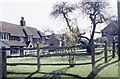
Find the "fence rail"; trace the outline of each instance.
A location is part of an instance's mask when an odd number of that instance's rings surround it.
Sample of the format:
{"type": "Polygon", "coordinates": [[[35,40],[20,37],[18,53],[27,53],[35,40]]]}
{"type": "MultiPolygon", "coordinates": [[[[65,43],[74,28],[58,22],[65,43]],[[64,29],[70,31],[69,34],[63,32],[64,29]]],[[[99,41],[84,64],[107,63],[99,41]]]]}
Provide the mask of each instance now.
{"type": "MultiPolygon", "coordinates": [[[[67,49],[78,48],[82,48],[80,49],[85,48],[88,46],[85,44],[81,45],[72,46],[68,46],[56,47],[53,46],[49,47],[51,46],[43,47],[39,47],[40,48],[38,49],[47,50],[45,49],[50,50],[48,49],[56,50],[61,49],[62,50],[67,49]]],[[[0,47],[0,50],[6,50],[4,51],[11,50],[36,50],[38,47],[33,47],[35,48],[3,48],[1,49],[0,47]]],[[[104,46],[104,44],[98,45],[99,44],[95,44],[95,46],[104,46]]]]}
{"type": "MultiPolygon", "coordinates": [[[[7,65],[11,66],[24,65],[30,65],[33,66],[38,64],[36,63],[7,63],[7,65]]],[[[60,65],[58,66],[67,65],[71,65],[68,63],[54,63],[50,64],[52,63],[48,64],[42,64],[44,63],[40,64],[41,65],[52,65],[56,66],[60,65]]],[[[88,63],[75,63],[72,65],[84,65],[93,64],[90,62],[86,62],[88,63]]]]}
{"type": "MultiPolygon", "coordinates": [[[[2,50],[2,54],[6,54],[5,51],[10,50],[36,50],[36,55],[26,55],[22,57],[37,57],[37,62],[35,63],[6,63],[6,61],[4,61],[5,64],[3,65],[15,66],[20,65],[30,65],[32,66],[37,65],[37,70],[40,70],[40,66],[43,65],[52,65],[56,66],[60,65],[58,66],[62,65],[60,66],[65,65],[70,65],[70,63],[56,63],[44,64],[40,62],[40,58],[43,57],[59,56],[91,56],[91,62],[81,63],[74,63],[71,65],[86,65],[91,64],[92,66],[92,71],[95,72],[96,72],[95,67],[95,63],[99,62],[100,60],[105,59],[106,64],[108,59],[106,58],[108,57],[107,54],[107,49],[108,51],[107,47],[107,43],[101,45],[97,45],[95,46],[100,46],[100,47],[102,46],[104,48],[101,52],[95,53],[95,49],[94,51],[93,49],[91,54],[85,53],[81,53],[83,52],[82,50],[80,54],[80,50],[79,53],[70,53],[69,54],[69,50],[74,49],[74,50],[79,49],[86,48],[87,46],[88,45],[83,45],[71,46],[57,47],[39,47],[39,46],[38,44],[36,48],[4,48],[0,49],[1,52],[2,50]],[[62,51],[66,52],[67,49],[68,51],[67,53],[59,53],[61,52],[57,53],[49,54],[50,53],[44,54],[45,49],[46,50],[49,50],[62,51]],[[97,60],[94,59],[96,58],[94,57],[97,53],[98,55],[103,53],[104,51],[104,57],[101,58],[97,60]]],[[[10,56],[8,56],[8,58],[13,58],[10,56]]],[[[20,57],[18,56],[13,56],[16,57],[20,57]]],[[[5,68],[7,66],[3,67],[5,68]]],[[[5,57],[4,59],[6,59],[5,57]]],[[[114,56],[114,53],[113,54],[114,56]]]]}

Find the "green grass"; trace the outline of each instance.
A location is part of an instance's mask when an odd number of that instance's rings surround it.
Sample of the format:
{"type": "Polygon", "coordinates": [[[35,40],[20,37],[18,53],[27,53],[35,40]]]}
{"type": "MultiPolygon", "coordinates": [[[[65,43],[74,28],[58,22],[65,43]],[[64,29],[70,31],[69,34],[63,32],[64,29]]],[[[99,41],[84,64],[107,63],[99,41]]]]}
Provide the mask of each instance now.
{"type": "MultiPolygon", "coordinates": [[[[50,78],[56,79],[65,78],[69,78],[73,79],[74,78],[79,79],[88,77],[92,77],[96,79],[96,78],[100,77],[104,78],[109,77],[118,77],[118,63],[117,58],[118,60],[117,55],[114,59],[111,57],[109,57],[108,62],[109,63],[104,63],[104,59],[103,58],[100,62],[96,63],[96,67],[98,68],[97,74],[95,77],[92,73],[92,69],[91,64],[89,65],[77,65],[71,68],[67,65],[68,66],[41,66],[40,71],[36,73],[37,67],[37,66],[24,65],[12,66],[7,66],[7,71],[10,72],[16,72],[13,74],[7,74],[7,77],[10,78],[16,77],[19,78],[17,77],[25,78],[34,77],[38,77],[38,78],[40,77],[49,79],[50,78]]],[[[41,63],[68,63],[67,57],[63,56],[64,57],[59,56],[61,57],[45,57],[40,59],[41,63]]],[[[36,58],[30,57],[25,57],[23,58],[8,58],[7,61],[9,63],[37,63],[36,58]]],[[[76,60],[76,63],[86,62],[90,62],[91,61],[91,57],[89,56],[79,56],[81,57],[76,57],[75,62],[76,60]]],[[[96,56],[96,59],[98,59],[104,56],[105,55],[101,54],[96,56]]],[[[110,51],[109,54],[110,55],[111,55],[110,51]]]]}

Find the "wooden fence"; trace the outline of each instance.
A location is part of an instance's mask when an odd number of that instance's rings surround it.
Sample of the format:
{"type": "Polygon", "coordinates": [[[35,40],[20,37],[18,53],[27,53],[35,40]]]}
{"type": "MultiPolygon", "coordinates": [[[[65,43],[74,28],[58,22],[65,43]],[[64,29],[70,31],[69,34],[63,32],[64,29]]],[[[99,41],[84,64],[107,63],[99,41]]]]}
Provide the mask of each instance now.
{"type": "MultiPolygon", "coordinates": [[[[44,53],[43,50],[51,50],[64,51],[73,49],[76,50],[74,49],[79,49],[87,46],[85,45],[70,46],[68,48],[67,46],[61,47],[39,47],[39,46],[38,44],[36,48],[20,48],[16,50],[36,50],[37,51],[37,55],[33,55],[33,57],[37,57],[37,63],[35,64],[36,63],[32,64],[28,63],[29,64],[25,63],[17,63],[11,64],[13,63],[7,63],[6,60],[7,56],[6,58],[6,50],[14,50],[16,49],[11,48],[13,49],[9,48],[2,48],[2,50],[0,50],[2,55],[0,55],[1,57],[0,59],[2,59],[1,61],[2,65],[0,67],[0,75],[1,73],[0,78],[8,77],[7,76],[7,65],[13,66],[18,65],[22,65],[20,64],[25,65],[37,65],[37,71],[39,71],[42,64],[43,65],[71,65],[68,63],[52,64],[43,64],[40,62],[40,58],[43,57],[59,56],[84,56],[89,55],[86,53],[73,53],[75,54],[67,53],[60,53],[46,54],[42,54],[44,53]]],[[[101,46],[104,47],[103,53],[104,51],[104,57],[101,58],[97,60],[95,60],[95,51],[93,50],[91,55],[90,53],[89,56],[91,56],[91,62],[83,63],[74,63],[74,65],[82,65],[91,64],[92,66],[92,70],[94,73],[95,75],[96,71],[96,66],[95,64],[104,58],[105,63],[107,63],[108,59],[107,50],[107,45],[106,41],[104,45],[101,46]]],[[[115,55],[113,52],[113,57],[115,57],[115,55]]],[[[26,55],[25,57],[27,57],[26,55]]]]}

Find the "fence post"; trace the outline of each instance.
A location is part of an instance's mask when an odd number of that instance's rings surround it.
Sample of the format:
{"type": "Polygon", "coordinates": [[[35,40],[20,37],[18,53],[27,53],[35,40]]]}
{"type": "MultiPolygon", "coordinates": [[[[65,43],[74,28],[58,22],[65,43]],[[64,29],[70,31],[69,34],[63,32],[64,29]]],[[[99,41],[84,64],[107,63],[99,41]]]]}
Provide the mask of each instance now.
{"type": "Polygon", "coordinates": [[[2,48],[0,51],[0,79],[2,78],[2,48]]]}
{"type": "Polygon", "coordinates": [[[118,0],[117,4],[118,12],[118,58],[120,62],[120,0],[118,0]]]}
{"type": "Polygon", "coordinates": [[[0,52],[1,53],[0,56],[1,54],[0,58],[1,62],[0,65],[1,65],[0,69],[1,70],[0,73],[1,71],[0,76],[2,79],[6,79],[7,77],[7,70],[6,59],[7,57],[6,58],[6,53],[5,49],[4,51],[5,47],[2,47],[2,52],[0,52]]]}
{"type": "Polygon", "coordinates": [[[113,42],[113,46],[112,50],[113,48],[112,53],[112,58],[115,58],[115,42],[113,42]]]}
{"type": "Polygon", "coordinates": [[[105,43],[104,47],[104,51],[105,63],[107,63],[107,58],[108,60],[107,55],[107,41],[103,42],[105,43]]]}
{"type": "Polygon", "coordinates": [[[90,45],[91,49],[91,54],[92,66],[92,70],[94,74],[96,74],[96,70],[95,63],[95,52],[94,41],[92,39],[90,43],[91,47],[90,45]]]}
{"type": "Polygon", "coordinates": [[[40,54],[39,51],[40,53],[39,45],[37,42],[37,71],[41,70],[40,69],[40,54]]]}

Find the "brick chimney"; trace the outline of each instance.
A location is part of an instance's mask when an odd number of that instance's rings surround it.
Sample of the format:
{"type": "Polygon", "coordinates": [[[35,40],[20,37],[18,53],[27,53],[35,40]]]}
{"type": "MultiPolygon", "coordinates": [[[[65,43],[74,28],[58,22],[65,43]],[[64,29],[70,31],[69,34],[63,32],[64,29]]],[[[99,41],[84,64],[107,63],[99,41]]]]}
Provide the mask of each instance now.
{"type": "Polygon", "coordinates": [[[25,23],[24,17],[21,17],[20,25],[22,26],[26,26],[26,21],[25,23]]]}

